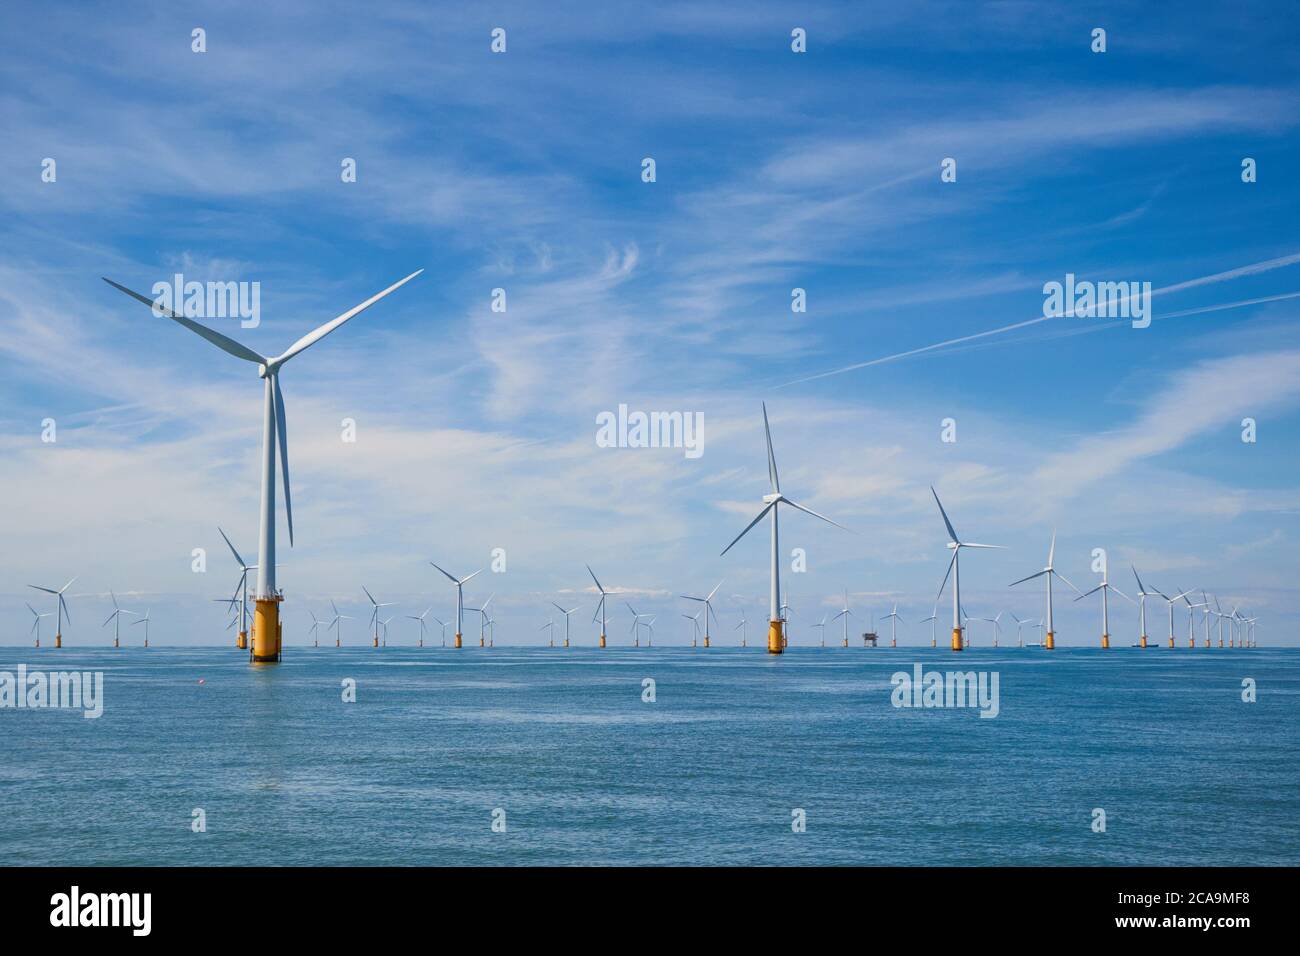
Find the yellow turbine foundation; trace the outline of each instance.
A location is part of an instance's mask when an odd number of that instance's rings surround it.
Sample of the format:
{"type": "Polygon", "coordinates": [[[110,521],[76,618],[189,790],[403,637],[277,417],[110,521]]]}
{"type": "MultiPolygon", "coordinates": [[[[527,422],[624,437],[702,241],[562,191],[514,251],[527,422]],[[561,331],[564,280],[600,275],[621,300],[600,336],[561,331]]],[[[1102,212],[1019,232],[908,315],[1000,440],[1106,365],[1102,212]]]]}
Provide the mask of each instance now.
{"type": "Polygon", "coordinates": [[[769,654],[779,654],[783,653],[785,649],[784,622],[779,620],[770,620],[769,625],[767,648],[769,654]]]}
{"type": "Polygon", "coordinates": [[[252,659],[253,663],[272,663],[280,661],[280,624],[278,612],[280,600],[279,596],[271,598],[260,598],[255,601],[252,659]]]}
{"type": "Polygon", "coordinates": [[[843,638],[842,645],[844,648],[848,648],[849,644],[847,638],[843,638]]]}
{"type": "Polygon", "coordinates": [[[1218,646],[1221,650],[1224,646],[1223,639],[1221,638],[1220,637],[1218,646]]]}
{"type": "Polygon", "coordinates": [[[55,641],[55,645],[54,645],[56,649],[61,648],[61,634],[56,634],[55,641]]]}
{"type": "Polygon", "coordinates": [[[704,638],[704,647],[709,649],[710,645],[710,638],[707,634],[704,638]]]}
{"type": "Polygon", "coordinates": [[[1054,632],[1053,631],[1046,632],[1045,645],[1045,649],[1050,650],[1054,650],[1055,648],[1054,632]]]}
{"type": "MultiPolygon", "coordinates": [[[[599,637],[599,648],[606,648],[606,635],[602,633],[599,637]]],[[[706,647],[708,646],[706,638],[706,647]]]]}
{"type": "Polygon", "coordinates": [[[114,642],[114,647],[115,649],[120,647],[119,639],[116,636],[114,642]]]}
{"type": "Polygon", "coordinates": [[[1194,649],[1195,647],[1195,641],[1194,636],[1189,638],[1189,648],[1194,649]]]}
{"type": "Polygon", "coordinates": [[[485,647],[485,641],[483,637],[481,635],[479,645],[480,649],[485,647]]]}
{"type": "Polygon", "coordinates": [[[952,632],[951,647],[954,652],[959,652],[963,650],[963,637],[961,628],[954,628],[952,632]]]}
{"type": "Polygon", "coordinates": [[[236,645],[238,649],[245,650],[248,648],[248,638],[247,631],[238,632],[236,645]]]}
{"type": "Polygon", "coordinates": [[[454,635],[454,647],[458,649],[462,648],[462,636],[459,632],[454,635]]]}
{"type": "Polygon", "coordinates": [[[1109,640],[1109,634],[1103,633],[1101,640],[1101,647],[1104,649],[1108,649],[1110,645],[1109,640]]]}
{"type": "Polygon", "coordinates": [[[1143,634],[1140,639],[1140,645],[1142,649],[1146,649],[1148,645],[1148,640],[1147,635],[1143,634]]]}
{"type": "Polygon", "coordinates": [[[373,636],[373,645],[372,643],[373,648],[379,648],[379,639],[377,635],[373,636]]]}
{"type": "Polygon", "coordinates": [[[564,647],[567,648],[570,646],[569,638],[567,636],[564,641],[564,647]]]}
{"type": "Polygon", "coordinates": [[[1170,649],[1175,649],[1175,639],[1171,636],[1169,639],[1169,645],[1170,649]]]}

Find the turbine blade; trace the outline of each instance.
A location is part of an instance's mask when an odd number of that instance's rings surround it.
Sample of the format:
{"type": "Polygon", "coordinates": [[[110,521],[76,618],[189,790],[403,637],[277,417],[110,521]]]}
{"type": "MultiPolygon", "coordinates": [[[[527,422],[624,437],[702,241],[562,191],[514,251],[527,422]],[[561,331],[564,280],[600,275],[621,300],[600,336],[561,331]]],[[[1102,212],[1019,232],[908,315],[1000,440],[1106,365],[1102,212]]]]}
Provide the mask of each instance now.
{"type": "Polygon", "coordinates": [[[589,565],[586,565],[588,571],[598,589],[603,596],[605,590],[596,577],[589,565]]]}
{"type": "Polygon", "coordinates": [[[228,353],[258,365],[265,364],[268,360],[253,350],[226,336],[190,319],[156,305],[154,301],[119,284],[105,277],[100,277],[109,285],[147,305],[153,310],[179,323],[228,353]]]}
{"type": "Polygon", "coordinates": [[[956,535],[955,531],[932,485],[931,490],[949,534],[951,541],[958,542],[959,540],[956,535]]]}
{"type": "Polygon", "coordinates": [[[720,581],[718,585],[709,593],[708,598],[711,601],[716,594],[720,587],[723,582],[720,581]]]}
{"type": "Polygon", "coordinates": [[[315,329],[292,344],[275,362],[281,364],[326,336],[353,317],[363,311],[423,272],[425,270],[420,269],[375,295],[369,299],[315,329]]]}
{"type": "Polygon", "coordinates": [[[724,555],[775,506],[775,501],[765,506],[758,514],[732,542],[721,552],[720,556],[724,555]]]}
{"type": "Polygon", "coordinates": [[[372,604],[378,606],[377,602],[375,600],[366,587],[362,585],[364,591],[372,604]]]}
{"type": "Polygon", "coordinates": [[[764,401],[761,406],[764,420],[766,442],[769,470],[769,478],[772,492],[779,493],[779,478],[775,461],[769,422],[764,401]]]}
{"type": "Polygon", "coordinates": [[[1052,573],[1071,588],[1077,594],[1081,593],[1078,588],[1074,586],[1071,582],[1060,573],[1053,570],[1052,573]]]}
{"type": "Polygon", "coordinates": [[[49,593],[54,594],[60,594],[60,592],[55,590],[39,586],[32,585],[28,585],[29,587],[49,593]]]}
{"type": "MultiPolygon", "coordinates": [[[[954,551],[944,578],[936,597],[936,606],[938,601],[942,596],[948,579],[951,574],[953,566],[957,559],[957,550],[954,551]]],[[[936,617],[937,615],[937,606],[936,608],[936,617]]]]}
{"type": "Polygon", "coordinates": [[[242,570],[247,567],[244,561],[222,529],[219,527],[218,529],[222,536],[242,570]]]}
{"type": "Polygon", "coordinates": [[[1056,535],[1056,530],[1054,529],[1052,534],[1051,543],[1049,547],[1049,557],[1047,565],[1051,569],[1054,565],[1054,551],[1056,535]]]}
{"type": "Polygon", "coordinates": [[[1003,550],[1007,549],[1007,546],[1002,546],[983,544],[962,542],[960,546],[969,548],[990,549],[996,549],[1003,550]]]}
{"type": "Polygon", "coordinates": [[[1049,573],[1045,570],[1043,570],[1021,579],[1008,585],[1008,587],[1014,586],[1036,578],[1044,574],[1049,573]]]}
{"type": "Polygon", "coordinates": [[[830,519],[825,516],[805,507],[790,499],[782,497],[781,501],[789,506],[818,518],[842,530],[851,531],[847,528],[830,519]]]}
{"type": "Polygon", "coordinates": [[[286,430],[285,409],[278,374],[272,374],[274,412],[281,463],[283,491],[290,546],[293,546],[293,529],[286,430]]]}
{"type": "Polygon", "coordinates": [[[458,582],[462,586],[478,574],[482,572],[483,569],[479,569],[474,572],[458,582]]]}
{"type": "Polygon", "coordinates": [[[458,584],[464,582],[459,582],[456,578],[433,562],[431,560],[429,563],[446,576],[451,581],[458,584]]]}
{"type": "Polygon", "coordinates": [[[1100,590],[1107,585],[1100,584],[1087,592],[1082,594],[1075,599],[1076,602],[1100,590]]]}

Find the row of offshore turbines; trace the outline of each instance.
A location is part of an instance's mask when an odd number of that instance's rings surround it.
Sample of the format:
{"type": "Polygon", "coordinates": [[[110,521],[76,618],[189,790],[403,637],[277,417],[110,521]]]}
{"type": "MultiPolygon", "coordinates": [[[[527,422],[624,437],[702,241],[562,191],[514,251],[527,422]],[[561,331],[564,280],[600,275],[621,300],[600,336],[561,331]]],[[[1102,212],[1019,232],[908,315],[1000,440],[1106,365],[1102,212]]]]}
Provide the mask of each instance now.
{"type": "MultiPolygon", "coordinates": [[[[279,662],[282,653],[281,590],[276,587],[276,471],[280,471],[289,543],[293,543],[285,406],[278,375],[286,362],[422,273],[420,269],[303,336],[277,357],[264,356],[240,343],[107,278],[103,281],[149,307],[155,315],[173,320],[229,354],[255,365],[263,382],[263,434],[258,563],[246,564],[223,530],[222,534],[240,567],[241,580],[235,596],[221,599],[235,612],[229,627],[238,626],[237,646],[248,651],[251,662],[261,664],[279,662]],[[248,578],[255,571],[257,576],[250,595],[248,578]]],[[[766,648],[770,654],[782,654],[788,645],[788,605],[782,601],[779,560],[781,507],[802,512],[839,528],[843,526],[785,496],[781,490],[766,405],[762,405],[770,488],[753,520],[720,552],[724,556],[766,517],[770,533],[770,584],[766,648]]],[[[1218,616],[1220,637],[1226,621],[1233,632],[1232,642],[1243,631],[1241,646],[1253,645],[1255,620],[1235,609],[1225,615],[1216,599],[1212,610],[1209,596],[1193,605],[1187,591],[1172,597],[1144,586],[1138,577],[1139,646],[1147,647],[1146,598],[1155,596],[1168,602],[1173,643],[1173,608],[1180,599],[1188,605],[1189,615],[1201,608],[1208,642],[1210,616],[1218,616]]],[[[962,550],[999,547],[960,540],[932,487],[949,538],[947,545],[952,554],[930,618],[932,645],[938,644],[934,632],[938,604],[951,578],[953,615],[951,649],[960,652],[967,644],[965,633],[971,619],[964,614],[960,591],[962,550]]],[[[480,614],[480,647],[493,645],[494,622],[489,611],[491,596],[478,609],[465,607],[463,588],[479,571],[460,579],[436,564],[432,565],[452,583],[456,592],[454,647],[462,647],[465,610],[480,614]]],[[[1039,645],[1050,650],[1057,644],[1053,616],[1053,579],[1058,578],[1078,592],[1054,567],[1054,533],[1046,567],[1013,584],[1045,578],[1046,599],[1045,634],[1039,645]]],[[[57,616],[55,646],[61,646],[69,582],[60,589],[37,587],[55,598],[55,609],[44,615],[31,608],[38,645],[41,618],[57,616]]],[[[700,617],[704,617],[703,645],[711,646],[710,621],[718,621],[712,604],[718,587],[706,597],[682,595],[701,606],[696,615],[682,615],[693,622],[698,643],[700,617]]],[[[373,646],[384,646],[392,617],[380,616],[392,603],[377,601],[367,590],[373,646]]],[[[1102,583],[1078,599],[1098,592],[1102,593],[1102,647],[1110,646],[1108,597],[1112,591],[1132,601],[1104,577],[1102,583]]],[[[348,619],[331,600],[333,618],[326,623],[312,615],[311,633],[318,646],[321,626],[335,631],[335,645],[341,645],[342,622],[348,619]]],[[[587,566],[600,596],[592,619],[600,621],[599,647],[607,646],[607,591],[587,566]]],[[[654,618],[637,612],[631,605],[633,645],[639,645],[643,627],[652,645],[654,618]]],[[[105,624],[114,624],[114,646],[120,646],[121,616],[136,613],[120,608],[112,592],[113,610],[105,624]]],[[[570,617],[577,609],[555,605],[565,619],[565,647],[570,644],[570,617]]],[[[423,646],[429,608],[421,615],[405,615],[419,623],[419,645],[423,646]]],[[[845,646],[850,612],[846,593],[844,606],[834,619],[843,621],[845,646]]],[[[995,643],[1000,627],[1001,613],[991,619],[995,643]]],[[[747,646],[747,621],[741,616],[741,644],[747,646]]],[[[896,606],[889,616],[892,636],[899,620],[896,606]]],[[[549,629],[554,646],[554,620],[548,620],[540,629],[549,629]]],[[[136,623],[145,626],[147,645],[148,611],[136,623]]],[[[434,618],[442,626],[445,645],[447,623],[434,618]]],[[[823,642],[827,620],[820,623],[823,642]]],[[[1017,619],[1018,630],[1028,624],[1017,619]]]]}

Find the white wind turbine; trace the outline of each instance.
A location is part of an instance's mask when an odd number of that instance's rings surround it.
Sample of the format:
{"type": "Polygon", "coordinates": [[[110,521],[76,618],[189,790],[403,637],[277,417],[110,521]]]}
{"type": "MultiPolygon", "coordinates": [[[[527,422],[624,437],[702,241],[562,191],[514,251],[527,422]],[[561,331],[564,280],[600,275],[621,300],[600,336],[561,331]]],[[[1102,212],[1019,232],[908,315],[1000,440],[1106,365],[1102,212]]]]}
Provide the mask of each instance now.
{"type": "Polygon", "coordinates": [[[718,584],[705,598],[686,595],[681,595],[682,598],[704,604],[704,648],[710,648],[710,616],[717,623],[716,613],[712,610],[711,601],[721,586],[722,581],[718,584]]]}
{"type": "Polygon", "coordinates": [[[1047,615],[1047,628],[1045,649],[1052,650],[1055,646],[1054,616],[1052,578],[1058,577],[1077,594],[1082,596],[1076,587],[1067,579],[1054,569],[1054,550],[1056,534],[1055,529],[1052,534],[1047,565],[1041,570],[1009,585],[1014,586],[1039,577],[1045,577],[1046,581],[1047,615]]]}
{"type": "Polygon", "coordinates": [[[148,649],[148,639],[151,608],[147,608],[145,613],[139,620],[132,622],[132,626],[144,625],[145,629],[144,634],[144,647],[148,649]]]}
{"type": "Polygon", "coordinates": [[[407,615],[406,618],[418,621],[418,647],[422,648],[426,629],[426,623],[425,618],[431,613],[431,607],[428,607],[421,615],[417,616],[407,615]]]}
{"type": "Polygon", "coordinates": [[[1023,626],[1032,622],[1019,619],[1013,612],[1009,612],[1012,618],[1016,623],[1017,627],[1017,633],[1018,647],[1023,647],[1023,626]]]}
{"type": "Polygon", "coordinates": [[[954,551],[936,599],[941,597],[950,574],[953,579],[954,585],[952,651],[959,651],[963,649],[960,591],[960,574],[959,557],[961,548],[988,549],[1005,549],[1000,546],[964,542],[959,539],[933,487],[931,487],[932,494],[938,506],[950,538],[947,548],[954,551]]]}
{"type": "Polygon", "coordinates": [[[653,643],[654,622],[657,620],[657,616],[652,616],[647,619],[645,626],[647,627],[647,647],[652,647],[653,643]]]}
{"type": "Polygon", "coordinates": [[[51,612],[56,615],[56,627],[55,648],[61,648],[61,628],[65,616],[70,624],[70,612],[67,606],[64,594],[76,579],[75,577],[67,582],[62,588],[54,589],[33,585],[27,586],[56,596],[56,612],[51,612]]]}
{"type": "Polygon", "coordinates": [[[337,629],[336,634],[336,647],[341,647],[341,636],[342,628],[341,621],[347,619],[352,619],[351,616],[341,614],[334,603],[331,599],[331,606],[335,616],[329,625],[327,629],[337,629]]]}
{"type": "Polygon", "coordinates": [[[697,646],[700,633],[699,622],[699,618],[703,611],[699,611],[694,616],[683,613],[681,616],[692,622],[694,626],[694,635],[692,643],[692,648],[697,646]]]}
{"type": "Polygon", "coordinates": [[[895,602],[890,614],[886,615],[885,618],[891,620],[891,647],[896,647],[896,633],[895,626],[897,622],[901,620],[900,616],[897,613],[897,605],[895,602]]]}
{"type": "Polygon", "coordinates": [[[309,610],[309,614],[312,619],[312,625],[309,629],[309,635],[313,637],[313,647],[319,647],[319,628],[322,622],[309,610]]]}
{"type": "Polygon", "coordinates": [[[288,462],[285,406],[279,382],[280,368],[290,359],[322,339],[349,320],[420,274],[422,268],[301,337],[278,357],[264,356],[227,336],[184,316],[164,308],[160,304],[105,277],[105,282],[151,308],[155,315],[169,317],[229,354],[258,366],[258,375],[264,380],[263,429],[258,575],[255,598],[253,662],[269,663],[280,660],[279,605],[284,595],[276,588],[275,537],[275,459],[278,446],[289,540],[293,546],[293,530],[288,462]]]}
{"type": "Polygon", "coordinates": [[[1164,596],[1156,590],[1147,591],[1133,565],[1130,565],[1138,585],[1136,593],[1139,599],[1140,621],[1140,645],[1144,650],[1148,645],[1145,612],[1145,601],[1148,596],[1164,596]]]}
{"type": "Polygon", "coordinates": [[[1002,615],[1001,611],[993,618],[983,618],[981,619],[994,625],[993,647],[996,648],[998,645],[998,641],[1000,634],[1000,619],[1002,615]]]}
{"type": "Polygon", "coordinates": [[[843,618],[844,622],[843,627],[843,647],[847,648],[849,646],[848,631],[849,618],[853,615],[849,607],[847,600],[847,593],[846,589],[844,593],[845,601],[843,608],[831,619],[832,624],[836,620],[843,618]]]}
{"type": "Polygon", "coordinates": [[[431,565],[446,576],[456,588],[456,612],[454,642],[454,648],[462,648],[463,618],[463,585],[484,569],[480,569],[462,579],[458,579],[431,561],[431,565]]]}
{"type": "Polygon", "coordinates": [[[554,626],[553,619],[548,618],[548,621],[539,628],[539,630],[549,630],[549,642],[547,646],[554,647],[554,626]]]}
{"type": "Polygon", "coordinates": [[[648,618],[649,615],[639,614],[627,601],[625,604],[633,615],[633,622],[630,631],[634,636],[634,646],[639,647],[639,637],[641,622],[643,618],[648,618]]]}
{"type": "Polygon", "coordinates": [[[1200,602],[1196,603],[1192,603],[1185,595],[1183,599],[1188,608],[1189,649],[1195,649],[1194,616],[1196,609],[1205,607],[1206,605],[1200,602]]]}
{"type": "Polygon", "coordinates": [[[570,609],[565,609],[559,605],[553,602],[553,605],[564,614],[565,620],[565,632],[564,647],[568,648],[570,645],[570,615],[578,609],[580,605],[570,609]]]}
{"type": "Polygon", "coordinates": [[[937,601],[931,615],[922,619],[919,623],[931,622],[931,644],[932,648],[937,647],[937,638],[935,633],[937,614],[937,601]]]}
{"type": "Polygon", "coordinates": [[[783,653],[786,645],[784,620],[781,616],[779,533],[779,505],[783,504],[811,515],[844,530],[841,525],[789,499],[781,493],[766,410],[764,402],[763,412],[769,473],[770,493],[763,497],[764,507],[750,523],[723,551],[723,556],[766,515],[770,513],[771,548],[770,563],[771,570],[768,643],[768,652],[774,654],[783,653]]]}
{"type": "Polygon", "coordinates": [[[448,624],[435,616],[432,619],[439,624],[441,629],[441,646],[446,648],[445,631],[448,624]]]}
{"type": "Polygon", "coordinates": [[[474,611],[480,614],[480,640],[479,647],[483,649],[486,645],[486,632],[488,627],[492,623],[488,614],[487,610],[494,596],[494,592],[484,601],[482,606],[478,608],[468,608],[468,610],[474,611]]]}
{"type": "MultiPolygon", "coordinates": [[[[372,606],[372,612],[368,626],[372,627],[373,631],[373,647],[378,648],[380,644],[379,631],[380,623],[378,615],[381,608],[385,607],[394,606],[395,602],[378,602],[363,584],[362,588],[370,602],[372,606]]],[[[385,634],[385,644],[386,642],[386,632],[385,634]]]]}
{"type": "Polygon", "coordinates": [[[30,633],[35,634],[35,647],[40,648],[40,620],[44,617],[53,616],[54,612],[39,613],[28,603],[24,602],[29,611],[33,614],[34,618],[33,627],[30,633]]]}
{"type": "Polygon", "coordinates": [[[1168,608],[1168,625],[1169,629],[1168,638],[1170,650],[1175,648],[1174,622],[1173,619],[1173,609],[1178,600],[1185,599],[1187,594],[1192,592],[1189,590],[1180,593],[1171,598],[1160,592],[1156,592],[1167,602],[1168,608]]]}
{"type": "Polygon", "coordinates": [[[586,565],[588,571],[600,594],[600,598],[593,614],[593,623],[599,615],[600,623],[599,648],[606,648],[606,598],[608,594],[596,577],[590,566],[586,565]]]}
{"type": "Polygon", "coordinates": [[[1101,642],[1101,647],[1105,649],[1109,648],[1108,607],[1108,592],[1113,591],[1131,603],[1134,603],[1132,599],[1108,582],[1108,564],[1103,564],[1103,579],[1101,583],[1075,599],[1076,602],[1094,593],[1102,592],[1102,616],[1103,622],[1101,642]]]}
{"type": "Polygon", "coordinates": [[[107,626],[111,621],[114,625],[114,648],[120,647],[119,633],[120,631],[120,618],[123,613],[136,614],[137,612],[127,610],[120,607],[116,601],[115,595],[110,589],[110,595],[114,608],[114,610],[105,621],[102,626],[107,626]]]}
{"type": "Polygon", "coordinates": [[[823,649],[825,646],[825,630],[828,620],[828,616],[824,615],[822,621],[811,626],[820,630],[820,645],[823,649]]]}
{"type": "Polygon", "coordinates": [[[230,550],[241,570],[241,578],[235,593],[242,591],[242,599],[240,605],[240,625],[236,648],[247,649],[247,629],[248,577],[250,571],[257,570],[257,565],[247,565],[233,545],[229,538],[219,526],[218,529],[230,550]]]}
{"type": "Polygon", "coordinates": [[[738,629],[742,630],[742,648],[747,647],[747,620],[744,612],[742,608],[741,613],[741,619],[740,621],[733,630],[738,629]]]}

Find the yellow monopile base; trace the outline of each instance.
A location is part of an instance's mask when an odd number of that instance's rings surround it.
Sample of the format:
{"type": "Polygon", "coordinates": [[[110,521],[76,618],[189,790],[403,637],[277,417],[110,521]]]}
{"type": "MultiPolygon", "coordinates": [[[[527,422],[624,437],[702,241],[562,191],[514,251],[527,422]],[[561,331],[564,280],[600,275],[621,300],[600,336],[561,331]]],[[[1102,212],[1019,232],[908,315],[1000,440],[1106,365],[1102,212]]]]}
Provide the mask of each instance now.
{"type": "Polygon", "coordinates": [[[480,649],[485,647],[485,640],[481,635],[479,645],[480,649]]]}
{"type": "Polygon", "coordinates": [[[1209,638],[1206,638],[1204,646],[1207,649],[1211,647],[1211,642],[1209,638]]]}
{"type": "Polygon", "coordinates": [[[639,637],[634,639],[634,647],[639,647],[639,637]]]}
{"type": "Polygon", "coordinates": [[[454,635],[454,647],[458,649],[462,648],[462,636],[459,632],[454,635]]]}
{"type": "Polygon", "coordinates": [[[57,649],[61,647],[61,634],[56,634],[55,643],[54,647],[57,649]]]}
{"type": "Polygon", "coordinates": [[[1045,638],[1045,649],[1050,650],[1054,650],[1055,648],[1054,632],[1048,631],[1045,638]]]}
{"type": "Polygon", "coordinates": [[[248,648],[248,636],[246,631],[242,631],[238,633],[236,645],[238,649],[245,650],[248,648]]]}
{"type": "Polygon", "coordinates": [[[1144,633],[1140,638],[1140,645],[1142,649],[1146,649],[1148,646],[1148,638],[1144,633]]]}
{"type": "Polygon", "coordinates": [[[341,646],[341,639],[337,637],[336,638],[336,648],[342,647],[341,646]]]}
{"type": "Polygon", "coordinates": [[[959,652],[963,650],[963,637],[961,628],[954,628],[952,632],[951,649],[955,652],[959,652]]]}
{"type": "Polygon", "coordinates": [[[114,648],[120,648],[120,646],[119,639],[115,637],[114,644],[114,648]]]}
{"type": "MultiPolygon", "coordinates": [[[[599,648],[606,648],[606,635],[602,633],[599,637],[599,648]]],[[[706,641],[706,647],[707,645],[707,639],[706,641]]]]}
{"type": "Polygon", "coordinates": [[[707,634],[704,638],[704,647],[709,649],[710,645],[710,638],[707,634]]]}
{"type": "Polygon", "coordinates": [[[1224,643],[1222,637],[1221,639],[1220,637],[1218,646],[1221,650],[1224,646],[1224,643]]]}
{"type": "Polygon", "coordinates": [[[892,647],[896,648],[897,644],[896,643],[896,639],[891,639],[891,647],[892,647]]]}
{"type": "Polygon", "coordinates": [[[378,637],[377,635],[373,637],[373,645],[372,643],[373,648],[377,648],[380,646],[378,637]]]}
{"type": "Polygon", "coordinates": [[[937,646],[937,639],[933,637],[932,636],[932,640],[931,644],[932,648],[936,648],[937,646]]]}
{"type": "Polygon", "coordinates": [[[254,616],[252,662],[257,663],[271,663],[280,661],[280,645],[279,598],[256,599],[254,616]]]}
{"type": "Polygon", "coordinates": [[[785,649],[784,622],[780,620],[771,620],[769,624],[767,647],[769,654],[779,654],[783,653],[785,649]]]}
{"type": "Polygon", "coordinates": [[[1109,640],[1109,635],[1104,633],[1101,639],[1101,647],[1104,649],[1108,649],[1110,645],[1109,640]]]}
{"type": "Polygon", "coordinates": [[[1195,640],[1192,636],[1189,640],[1189,646],[1190,650],[1195,648],[1195,640]]]}
{"type": "Polygon", "coordinates": [[[1234,639],[1230,637],[1228,644],[1229,648],[1235,647],[1234,646],[1234,639]]]}
{"type": "Polygon", "coordinates": [[[564,647],[568,649],[570,645],[569,638],[566,637],[564,641],[564,647]]]}
{"type": "Polygon", "coordinates": [[[40,642],[38,637],[35,642],[35,647],[38,648],[40,647],[40,642]]]}
{"type": "Polygon", "coordinates": [[[1175,649],[1175,639],[1171,636],[1169,639],[1169,645],[1170,649],[1175,649]]]}
{"type": "Polygon", "coordinates": [[[847,649],[849,645],[848,639],[844,638],[842,642],[842,646],[847,649]]]}

